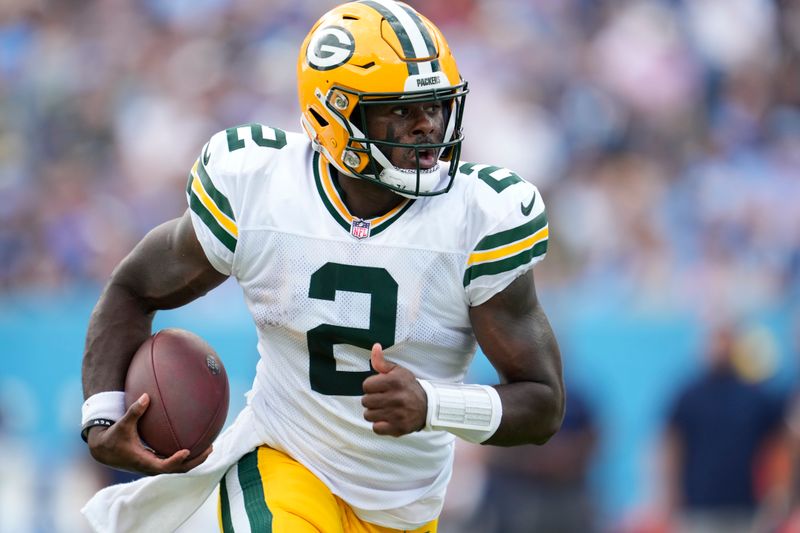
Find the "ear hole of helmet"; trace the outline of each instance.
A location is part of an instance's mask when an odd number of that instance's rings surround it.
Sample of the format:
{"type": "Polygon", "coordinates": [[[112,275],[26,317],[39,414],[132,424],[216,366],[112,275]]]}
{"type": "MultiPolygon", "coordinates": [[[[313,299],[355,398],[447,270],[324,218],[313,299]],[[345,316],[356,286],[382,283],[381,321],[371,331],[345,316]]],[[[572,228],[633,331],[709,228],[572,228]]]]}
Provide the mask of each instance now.
{"type": "Polygon", "coordinates": [[[321,127],[325,127],[329,124],[327,120],[318,113],[313,107],[308,107],[309,112],[321,127]]]}

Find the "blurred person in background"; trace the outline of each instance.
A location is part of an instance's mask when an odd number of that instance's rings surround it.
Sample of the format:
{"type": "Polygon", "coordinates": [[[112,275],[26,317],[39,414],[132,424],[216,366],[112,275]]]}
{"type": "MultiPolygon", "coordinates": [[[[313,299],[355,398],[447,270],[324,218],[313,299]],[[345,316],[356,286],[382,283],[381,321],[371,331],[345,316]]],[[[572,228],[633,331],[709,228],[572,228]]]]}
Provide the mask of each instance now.
{"type": "MultiPolygon", "coordinates": [[[[783,475],[782,481],[786,483],[775,497],[763,506],[761,523],[765,526],[759,531],[768,531],[778,533],[800,533],[800,384],[796,379],[795,388],[787,403],[786,416],[786,437],[784,441],[785,446],[776,454],[775,463],[783,475]]],[[[800,317],[795,317],[793,324],[793,344],[791,348],[796,355],[800,355],[800,317]]]]}
{"type": "Polygon", "coordinates": [[[515,448],[492,448],[486,451],[486,475],[483,501],[478,505],[472,521],[464,530],[474,533],[589,533],[599,530],[595,520],[596,510],[588,485],[588,477],[598,438],[598,426],[587,400],[576,385],[568,381],[565,417],[559,432],[545,444],[539,447],[527,446],[515,448]]]}
{"type": "Polygon", "coordinates": [[[748,355],[737,351],[738,330],[731,324],[717,326],[711,333],[705,354],[707,367],[700,376],[681,390],[669,414],[664,445],[668,525],[681,533],[749,533],[754,526],[758,504],[755,475],[761,454],[783,434],[783,410],[781,401],[766,391],[761,385],[745,380],[740,371],[748,355]]]}

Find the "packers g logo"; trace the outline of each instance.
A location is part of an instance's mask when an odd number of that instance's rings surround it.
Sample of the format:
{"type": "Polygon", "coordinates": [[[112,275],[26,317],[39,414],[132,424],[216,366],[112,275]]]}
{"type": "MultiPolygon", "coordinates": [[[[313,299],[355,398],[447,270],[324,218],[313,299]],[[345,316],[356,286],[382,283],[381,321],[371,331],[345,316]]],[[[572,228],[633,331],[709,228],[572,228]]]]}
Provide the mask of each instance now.
{"type": "Polygon", "coordinates": [[[306,52],[306,59],[312,68],[322,71],[333,69],[345,63],[352,57],[355,47],[355,42],[351,33],[344,28],[337,26],[327,26],[318,29],[310,40],[306,52]]]}

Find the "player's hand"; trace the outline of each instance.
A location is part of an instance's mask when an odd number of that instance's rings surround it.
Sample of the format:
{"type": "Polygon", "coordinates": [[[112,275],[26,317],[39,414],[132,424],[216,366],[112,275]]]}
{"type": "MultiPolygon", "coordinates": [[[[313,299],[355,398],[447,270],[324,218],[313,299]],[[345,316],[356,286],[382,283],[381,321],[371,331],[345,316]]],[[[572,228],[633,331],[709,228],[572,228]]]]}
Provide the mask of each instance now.
{"type": "Polygon", "coordinates": [[[381,345],[377,343],[372,347],[371,360],[372,367],[379,373],[364,379],[362,404],[365,408],[364,418],[373,423],[373,431],[380,435],[400,436],[420,430],[425,426],[427,410],[427,395],[411,371],[385,360],[381,345]]]}
{"type": "Polygon", "coordinates": [[[113,468],[153,475],[163,473],[177,473],[186,472],[205,461],[212,450],[211,446],[200,455],[190,460],[186,460],[190,453],[188,449],[179,450],[169,457],[161,458],[143,445],[138,433],[137,424],[149,405],[149,396],[144,394],[132,404],[121,419],[109,427],[97,426],[90,428],[87,439],[91,454],[98,461],[113,468]]]}

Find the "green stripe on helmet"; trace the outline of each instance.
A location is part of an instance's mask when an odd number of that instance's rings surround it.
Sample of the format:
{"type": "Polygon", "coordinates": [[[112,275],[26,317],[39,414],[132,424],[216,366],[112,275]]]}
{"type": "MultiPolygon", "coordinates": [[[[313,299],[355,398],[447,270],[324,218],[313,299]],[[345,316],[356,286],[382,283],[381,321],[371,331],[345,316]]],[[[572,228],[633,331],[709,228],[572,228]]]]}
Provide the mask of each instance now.
{"type": "MultiPolygon", "coordinates": [[[[424,23],[417,12],[412,9],[411,7],[401,3],[401,6],[415,22],[419,28],[428,50],[428,57],[437,57],[437,50],[431,34],[428,28],[424,23]]],[[[440,64],[438,58],[431,61],[432,72],[437,72],[441,70],[440,64]]]]}
{"type": "Polygon", "coordinates": [[[411,61],[406,61],[409,75],[415,75],[419,74],[419,69],[418,64],[413,61],[416,57],[413,45],[404,27],[398,18],[390,11],[380,4],[371,0],[364,0],[362,3],[378,11],[385,20],[389,23],[399,40],[406,58],[411,61]]]}

